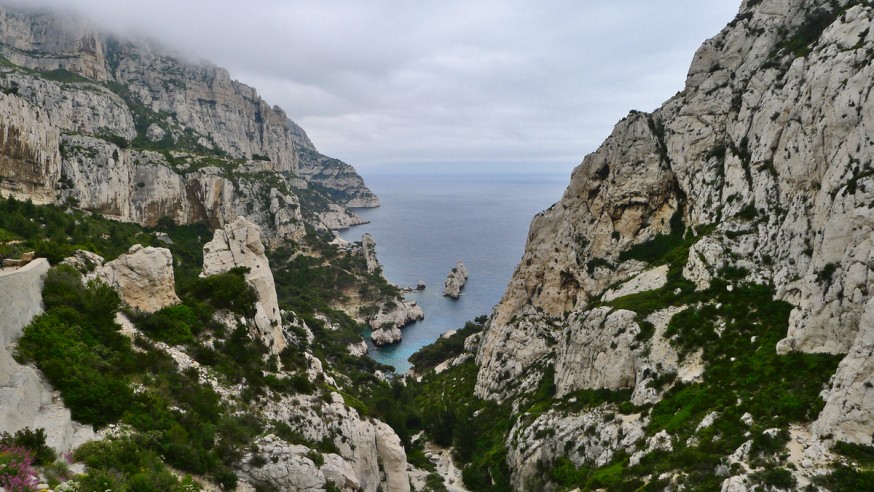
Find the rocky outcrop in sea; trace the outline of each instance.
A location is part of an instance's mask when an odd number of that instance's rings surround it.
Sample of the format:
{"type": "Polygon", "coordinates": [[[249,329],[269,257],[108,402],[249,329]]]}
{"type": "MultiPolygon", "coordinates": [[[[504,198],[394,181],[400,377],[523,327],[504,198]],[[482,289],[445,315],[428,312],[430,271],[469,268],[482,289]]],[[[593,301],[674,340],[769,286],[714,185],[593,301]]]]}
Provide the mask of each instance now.
{"type": "Polygon", "coordinates": [[[455,299],[457,299],[468,278],[468,270],[460,259],[449,273],[445,281],[443,295],[455,299]]]}

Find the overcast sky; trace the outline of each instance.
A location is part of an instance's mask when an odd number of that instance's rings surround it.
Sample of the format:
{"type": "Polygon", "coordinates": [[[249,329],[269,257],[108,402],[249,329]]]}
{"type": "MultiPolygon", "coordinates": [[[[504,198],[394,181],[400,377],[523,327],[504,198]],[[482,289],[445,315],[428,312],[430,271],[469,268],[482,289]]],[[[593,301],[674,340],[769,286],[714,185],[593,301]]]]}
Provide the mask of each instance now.
{"type": "Polygon", "coordinates": [[[688,66],[697,47],[734,17],[740,0],[406,0],[16,0],[24,4],[75,9],[107,29],[153,37],[170,46],[228,68],[233,77],[256,88],[269,103],[279,105],[306,130],[320,151],[366,170],[378,171],[392,164],[475,164],[486,167],[569,170],[604,140],[616,122],[632,109],[651,111],[682,88],[688,66]]]}

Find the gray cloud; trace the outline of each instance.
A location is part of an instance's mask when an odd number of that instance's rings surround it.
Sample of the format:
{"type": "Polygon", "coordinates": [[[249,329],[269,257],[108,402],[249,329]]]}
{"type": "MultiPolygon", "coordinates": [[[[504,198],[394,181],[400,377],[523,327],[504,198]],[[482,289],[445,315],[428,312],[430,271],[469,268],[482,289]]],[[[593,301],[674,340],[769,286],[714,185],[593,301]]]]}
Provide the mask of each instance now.
{"type": "Polygon", "coordinates": [[[616,121],[631,109],[652,110],[681,88],[694,51],[705,39],[717,33],[736,14],[737,2],[722,0],[557,0],[546,2],[511,0],[340,1],[256,0],[32,0],[21,3],[74,10],[117,33],[151,37],[192,56],[204,58],[229,69],[233,77],[257,88],[268,103],[281,105],[307,131],[320,150],[366,169],[386,164],[455,162],[526,163],[569,169],[605,138],[616,121]]]}

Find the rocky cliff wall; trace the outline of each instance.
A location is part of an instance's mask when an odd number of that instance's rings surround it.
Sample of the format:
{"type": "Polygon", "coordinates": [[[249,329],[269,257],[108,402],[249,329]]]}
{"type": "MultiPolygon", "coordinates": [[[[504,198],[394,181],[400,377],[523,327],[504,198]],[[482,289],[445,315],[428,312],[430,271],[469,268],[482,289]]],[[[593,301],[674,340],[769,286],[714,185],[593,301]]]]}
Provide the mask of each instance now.
{"type": "Polygon", "coordinates": [[[42,301],[42,290],[43,280],[49,268],[48,260],[43,259],[37,259],[21,268],[17,269],[0,269],[0,313],[0,345],[7,347],[15,342],[21,334],[21,330],[30,322],[33,317],[43,312],[42,301]]]}
{"type": "MultiPolygon", "coordinates": [[[[870,303],[874,277],[872,233],[874,229],[874,143],[870,138],[874,117],[874,102],[870,97],[874,75],[874,11],[868,2],[844,1],[827,3],[804,0],[745,1],[734,21],[696,52],[683,90],[651,114],[633,112],[619,122],[605,142],[575,169],[563,198],[532,221],[525,253],[483,336],[477,358],[480,365],[476,395],[506,401],[532,390],[554,364],[554,382],[561,392],[597,388],[642,390],[646,379],[642,355],[655,347],[655,340],[639,347],[633,335],[641,320],[589,309],[611,296],[604,294],[652,267],[634,247],[655,244],[687,229],[686,240],[693,242],[680,270],[667,275],[694,282],[700,291],[727,268],[744,272],[747,281],[772,285],[778,299],[792,304],[788,330],[776,349],[781,355],[795,352],[847,354],[828,388],[826,405],[813,429],[816,435],[870,445],[874,422],[871,399],[863,381],[870,381],[872,364],[870,303]]],[[[683,362],[692,364],[686,375],[702,370],[691,355],[683,362]]]]}
{"type": "Polygon", "coordinates": [[[269,238],[299,239],[305,233],[297,189],[322,197],[308,202],[314,209],[308,216],[321,229],[320,216],[326,217],[327,227],[346,227],[361,220],[346,210],[345,206],[378,206],[378,201],[351,166],[318,153],[304,132],[281,108],[269,106],[252,88],[232,79],[226,70],[207,64],[191,64],[152,44],[118,39],[93,30],[86,22],[60,18],[45,12],[21,11],[0,7],[0,85],[3,91],[0,112],[0,191],[42,203],[63,202],[151,226],[164,215],[182,223],[203,221],[217,228],[244,213],[260,224],[269,238]],[[304,154],[306,166],[298,166],[304,154]]]}

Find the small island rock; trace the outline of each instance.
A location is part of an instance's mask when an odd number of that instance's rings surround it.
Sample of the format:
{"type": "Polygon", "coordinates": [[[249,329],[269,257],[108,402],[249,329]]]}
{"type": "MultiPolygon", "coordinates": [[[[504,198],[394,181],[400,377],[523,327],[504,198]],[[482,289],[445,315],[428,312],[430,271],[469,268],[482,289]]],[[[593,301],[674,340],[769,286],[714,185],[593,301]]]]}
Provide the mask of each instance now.
{"type": "Polygon", "coordinates": [[[459,297],[461,290],[464,286],[468,277],[468,272],[463,262],[459,260],[454,268],[450,272],[447,277],[444,286],[444,295],[456,299],[459,297]]]}

